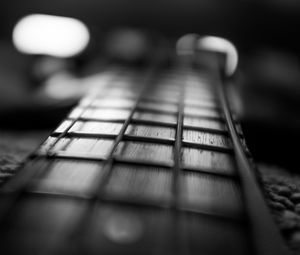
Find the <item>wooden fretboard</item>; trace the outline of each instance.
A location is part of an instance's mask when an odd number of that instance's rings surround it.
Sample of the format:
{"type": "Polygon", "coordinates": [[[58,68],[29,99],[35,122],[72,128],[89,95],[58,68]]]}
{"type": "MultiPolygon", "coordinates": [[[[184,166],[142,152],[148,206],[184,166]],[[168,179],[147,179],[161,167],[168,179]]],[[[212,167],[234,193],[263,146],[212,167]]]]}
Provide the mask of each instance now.
{"type": "Polygon", "coordinates": [[[224,81],[216,75],[190,67],[175,67],[157,71],[145,72],[124,68],[112,68],[91,77],[87,82],[93,82],[95,90],[80,101],[78,105],[30,158],[15,177],[4,188],[2,194],[1,214],[0,249],[5,254],[226,254],[281,254],[281,241],[262,198],[251,167],[240,127],[232,120],[224,90],[224,81]]]}

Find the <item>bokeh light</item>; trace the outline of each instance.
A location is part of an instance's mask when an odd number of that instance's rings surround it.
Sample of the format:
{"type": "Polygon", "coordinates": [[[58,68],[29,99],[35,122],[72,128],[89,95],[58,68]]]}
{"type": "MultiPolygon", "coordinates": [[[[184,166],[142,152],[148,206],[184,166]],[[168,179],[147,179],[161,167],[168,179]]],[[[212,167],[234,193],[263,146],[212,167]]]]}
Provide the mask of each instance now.
{"type": "Polygon", "coordinates": [[[88,29],[83,22],[73,18],[41,14],[32,14],[27,16],[26,16],[19,21],[14,28],[13,33],[13,42],[16,48],[21,52],[29,54],[40,54],[58,57],[71,57],[80,53],[87,47],[90,37],[88,29]]]}

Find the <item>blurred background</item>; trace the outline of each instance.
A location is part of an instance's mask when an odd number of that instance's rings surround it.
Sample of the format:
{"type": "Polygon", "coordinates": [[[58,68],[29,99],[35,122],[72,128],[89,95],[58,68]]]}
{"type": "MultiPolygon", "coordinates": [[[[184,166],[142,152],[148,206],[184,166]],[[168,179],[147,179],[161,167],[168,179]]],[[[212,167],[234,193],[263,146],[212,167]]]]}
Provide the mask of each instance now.
{"type": "MultiPolygon", "coordinates": [[[[234,100],[237,113],[245,133],[248,145],[256,160],[285,167],[292,171],[298,171],[297,163],[300,121],[300,82],[298,29],[300,24],[300,2],[296,0],[196,0],[77,0],[53,0],[49,1],[33,0],[21,1],[12,0],[0,2],[0,107],[2,151],[6,151],[9,146],[19,144],[20,159],[37,144],[41,142],[67,113],[83,93],[80,77],[85,74],[91,73],[105,63],[113,61],[121,63],[140,65],[159,47],[165,47],[166,53],[179,37],[187,33],[197,33],[203,35],[213,35],[227,38],[236,45],[239,52],[239,69],[232,79],[233,85],[230,91],[234,100]],[[26,54],[17,50],[12,41],[14,28],[23,17],[36,13],[75,18],[82,22],[90,33],[89,43],[86,49],[74,56],[52,56],[44,57],[39,54],[26,54]],[[31,142],[27,141],[28,136],[32,137],[31,142]]],[[[1,159],[0,165],[7,164],[7,155],[1,159]]],[[[9,162],[17,161],[14,155],[9,162]]]]}

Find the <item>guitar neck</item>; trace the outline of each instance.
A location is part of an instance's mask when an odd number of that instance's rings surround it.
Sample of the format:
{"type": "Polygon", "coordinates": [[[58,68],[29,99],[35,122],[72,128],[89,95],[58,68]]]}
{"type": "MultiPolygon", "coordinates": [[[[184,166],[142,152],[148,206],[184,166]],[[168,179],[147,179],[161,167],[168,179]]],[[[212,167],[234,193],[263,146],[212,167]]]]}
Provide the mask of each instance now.
{"type": "Polygon", "coordinates": [[[253,170],[248,163],[249,156],[244,143],[244,138],[236,121],[232,119],[223,89],[224,82],[216,69],[199,69],[189,66],[179,66],[141,71],[128,68],[112,68],[84,80],[93,84],[92,93],[87,94],[40,147],[30,157],[17,176],[5,185],[2,194],[4,205],[1,211],[2,218],[1,239],[7,252],[13,254],[27,253],[58,254],[113,254],[117,253],[196,254],[281,254],[281,240],[271,221],[254,176],[253,170]],[[254,208],[253,198],[260,208],[254,208]],[[275,240],[274,247],[266,244],[275,240]],[[257,222],[257,213],[261,219],[257,222]]]}

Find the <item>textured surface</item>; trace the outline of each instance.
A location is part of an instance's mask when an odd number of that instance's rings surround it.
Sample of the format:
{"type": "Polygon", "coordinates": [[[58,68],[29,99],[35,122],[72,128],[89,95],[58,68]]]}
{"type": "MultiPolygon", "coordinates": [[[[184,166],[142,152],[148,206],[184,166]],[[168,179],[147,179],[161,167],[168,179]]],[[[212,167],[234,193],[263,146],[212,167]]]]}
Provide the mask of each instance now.
{"type": "Polygon", "coordinates": [[[288,244],[294,254],[300,254],[300,175],[295,172],[291,173],[284,169],[273,166],[261,164],[259,169],[262,178],[263,188],[267,200],[271,211],[278,226],[281,232],[288,244]]]}
{"type": "MultiPolygon", "coordinates": [[[[32,156],[31,160],[21,169],[22,173],[5,187],[6,191],[24,191],[21,196],[10,198],[16,199],[0,232],[0,239],[15,240],[16,244],[11,247],[9,241],[5,247],[8,251],[16,248],[18,252],[36,249],[37,245],[26,239],[36,235],[50,252],[54,248],[61,252],[65,248],[70,252],[71,246],[59,240],[66,239],[76,243],[83,253],[113,252],[123,252],[122,244],[131,240],[128,252],[134,253],[149,246],[148,253],[153,249],[162,249],[162,253],[176,254],[183,253],[173,248],[188,249],[193,254],[197,254],[200,250],[207,254],[231,254],[238,249],[240,254],[249,254],[254,247],[246,237],[250,234],[245,213],[241,190],[242,183],[238,177],[244,173],[242,168],[237,171],[228,131],[201,126],[193,127],[184,126],[184,117],[194,117],[207,120],[224,121],[218,106],[213,107],[209,106],[189,105],[188,100],[215,101],[214,89],[217,85],[209,78],[189,69],[178,68],[162,72],[170,82],[165,84],[165,79],[142,79],[140,74],[130,71],[115,73],[114,78],[107,86],[83,99],[62,124],[32,156]],[[88,205],[80,221],[74,222],[75,229],[70,236],[68,227],[56,230],[58,235],[47,239],[49,233],[56,233],[55,227],[42,222],[28,225],[33,218],[25,218],[34,210],[40,206],[49,208],[49,219],[56,221],[58,207],[75,220],[77,212],[61,207],[62,201],[66,201],[72,207],[77,207],[79,202],[88,205]],[[157,119],[137,119],[132,117],[138,112],[174,116],[175,123],[165,121],[161,122],[157,119]],[[127,78],[141,79],[133,83],[120,84],[116,81],[127,78]],[[133,105],[128,104],[132,97],[127,95],[126,91],[137,93],[133,105]],[[25,215],[20,214],[17,210],[19,206],[25,210],[25,215]],[[117,90],[125,92],[112,96],[111,92],[117,90]],[[151,237],[158,237],[163,233],[165,237],[162,241],[151,237]],[[147,94],[158,98],[144,100],[147,94]],[[43,204],[42,197],[49,201],[49,205],[43,204]],[[171,98],[177,101],[166,101],[171,98]],[[15,214],[18,219],[12,220],[15,214]],[[116,212],[111,208],[119,208],[116,212]],[[23,230],[18,232],[20,225],[23,230]],[[88,236],[88,241],[82,236],[88,236]]],[[[250,192],[259,191],[252,184],[250,192]]],[[[259,215],[264,219],[269,219],[269,214],[259,215]]]]}
{"type": "Polygon", "coordinates": [[[18,167],[26,157],[42,143],[45,138],[49,135],[50,131],[35,131],[25,132],[27,131],[22,132],[14,131],[0,130],[0,185],[5,181],[15,174],[15,172],[18,167]]]}
{"type": "MultiPolygon", "coordinates": [[[[280,230],[290,246],[292,251],[297,255],[300,251],[300,187],[300,175],[287,173],[284,169],[280,169],[270,166],[260,165],[259,169],[263,179],[263,186],[266,193],[266,198],[273,215],[280,230]],[[290,199],[293,195],[293,200],[290,199]]],[[[5,131],[1,131],[0,150],[0,155],[1,159],[0,170],[1,182],[5,181],[9,178],[14,175],[16,169],[25,158],[29,154],[47,137],[48,131],[23,132],[5,131]]],[[[151,189],[152,186],[144,186],[146,172],[144,171],[137,176],[132,180],[126,179],[126,175],[131,175],[129,169],[123,173],[121,168],[116,168],[113,174],[117,176],[114,181],[109,183],[107,189],[111,189],[113,194],[123,196],[131,196],[145,198],[151,194],[151,197],[164,200],[169,198],[167,186],[168,181],[167,172],[158,174],[167,182],[155,185],[156,189],[151,189]],[[152,193],[163,188],[165,196],[161,197],[152,193]],[[120,175],[124,183],[122,188],[117,185],[120,175]],[[140,185],[145,187],[144,192],[140,194],[137,190],[140,185]]]]}
{"type": "MultiPolygon", "coordinates": [[[[40,206],[49,207],[49,218],[55,219],[62,200],[67,200],[71,207],[76,206],[75,200],[86,201],[90,209],[82,220],[89,221],[91,213],[97,215],[95,219],[103,224],[99,231],[107,230],[102,237],[97,228],[77,221],[74,236],[83,230],[92,243],[86,246],[84,238],[77,237],[82,252],[94,253],[115,251],[124,253],[121,244],[129,239],[137,238],[137,242],[128,246],[128,250],[134,253],[142,247],[149,246],[149,251],[163,248],[162,253],[179,254],[174,248],[186,249],[180,240],[185,239],[187,249],[191,249],[191,253],[196,254],[199,249],[208,254],[233,254],[234,247],[229,245],[220,250],[219,245],[245,239],[249,230],[244,223],[245,216],[239,189],[240,183],[236,182],[236,167],[232,160],[231,144],[226,135],[221,134],[220,130],[198,125],[198,129],[185,127],[182,120],[187,116],[208,120],[222,120],[221,114],[215,107],[187,104],[188,99],[198,99],[213,100],[213,85],[207,88],[211,81],[206,77],[202,77],[196,72],[178,68],[164,73],[164,79],[144,80],[141,75],[129,70],[123,73],[114,73],[115,82],[108,83],[104,89],[85,98],[76,106],[68,117],[44,143],[34,156],[21,170],[23,174],[17,177],[6,186],[6,190],[14,191],[20,189],[26,191],[16,204],[29,213],[40,206]],[[114,214],[114,210],[108,209],[112,206],[119,208],[116,217],[103,221],[106,210],[114,214]],[[117,80],[129,77],[140,80],[133,83],[119,84],[117,80]],[[152,235],[159,236],[163,233],[171,239],[153,240],[152,235]],[[195,229],[191,223],[192,217],[203,230],[195,229]],[[137,224],[142,228],[143,232],[132,232],[137,224]],[[227,232],[226,240],[214,238],[227,232]],[[132,95],[126,95],[126,90],[136,94],[132,105],[132,95]],[[49,205],[43,204],[42,197],[49,201],[49,205]],[[29,207],[20,200],[30,201],[29,207]],[[125,92],[114,96],[116,90],[125,92]],[[225,225],[233,231],[222,230],[225,225]],[[150,100],[147,96],[157,96],[150,100]],[[185,228],[186,233],[181,231],[181,227],[185,228]],[[166,84],[165,77],[171,82],[166,84]],[[144,113],[150,113],[145,119],[144,113]],[[126,216],[120,215],[123,210],[126,216]],[[206,216],[211,220],[205,221],[206,216]],[[152,241],[154,246],[150,249],[152,241]]],[[[8,239],[7,250],[14,250],[16,246],[10,246],[9,241],[16,237],[17,250],[24,252],[38,247],[26,238],[35,234],[48,249],[62,249],[60,240],[68,237],[68,229],[58,231],[62,238],[46,238],[53,227],[42,223],[34,224],[38,230],[28,227],[29,235],[17,231],[18,227],[28,224],[26,217],[11,209],[8,219],[16,213],[18,218],[15,222],[9,219],[5,220],[6,224],[0,231],[0,237],[8,239]]],[[[248,254],[247,248],[251,247],[249,240],[245,240],[246,246],[241,247],[241,254],[248,254]]],[[[65,213],[71,213],[66,206],[65,213]]],[[[70,251],[71,246],[65,247],[70,251]]]]}

